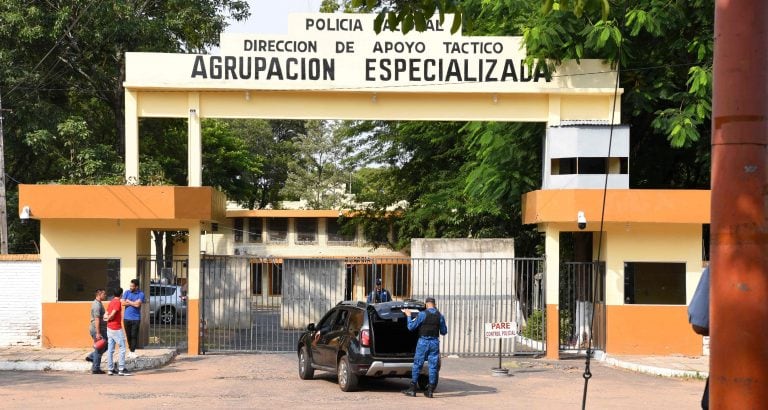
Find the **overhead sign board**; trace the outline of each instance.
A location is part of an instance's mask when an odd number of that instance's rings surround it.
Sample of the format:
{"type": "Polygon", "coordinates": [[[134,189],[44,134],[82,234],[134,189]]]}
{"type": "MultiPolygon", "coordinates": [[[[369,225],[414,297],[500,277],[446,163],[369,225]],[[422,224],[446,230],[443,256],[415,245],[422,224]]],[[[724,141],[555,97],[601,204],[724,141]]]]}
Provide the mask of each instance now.
{"type": "Polygon", "coordinates": [[[448,14],[442,24],[438,16],[429,20],[425,32],[412,31],[405,35],[398,30],[392,32],[386,27],[377,35],[373,29],[374,15],[364,14],[294,14],[289,17],[289,34],[283,35],[225,33],[221,36],[221,55],[154,53],[126,53],[126,86],[174,88],[278,90],[351,90],[473,92],[540,92],[555,88],[614,88],[615,76],[607,66],[598,60],[582,60],[580,65],[573,62],[557,68],[553,74],[545,61],[536,61],[531,65],[525,63],[526,56],[521,37],[468,37],[450,33],[453,16],[448,14]]]}
{"type": "Polygon", "coordinates": [[[484,333],[486,338],[493,339],[512,338],[518,333],[517,328],[517,323],[513,322],[492,322],[490,323],[485,323],[485,329],[484,333]]]}

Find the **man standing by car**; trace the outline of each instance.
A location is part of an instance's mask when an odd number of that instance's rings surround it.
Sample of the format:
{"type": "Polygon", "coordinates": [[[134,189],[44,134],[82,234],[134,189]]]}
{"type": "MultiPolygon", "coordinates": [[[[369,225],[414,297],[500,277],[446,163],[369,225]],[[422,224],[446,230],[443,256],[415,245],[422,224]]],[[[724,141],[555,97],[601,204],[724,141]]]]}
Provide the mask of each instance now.
{"type": "MultiPolygon", "coordinates": [[[[95,298],[91,305],[90,314],[90,324],[89,331],[94,343],[98,340],[107,337],[107,323],[103,319],[105,311],[103,304],[106,294],[104,289],[97,289],[95,292],[95,298]]],[[[105,372],[100,368],[102,357],[104,351],[94,347],[94,351],[87,356],[85,360],[93,363],[90,371],[94,374],[104,374],[105,372]]]]}
{"type": "Polygon", "coordinates": [[[370,292],[367,298],[367,303],[377,303],[388,302],[392,300],[390,293],[386,289],[382,289],[382,282],[380,278],[376,280],[376,285],[374,291],[370,292]]]}
{"type": "Polygon", "coordinates": [[[432,296],[425,299],[426,309],[418,313],[415,318],[411,318],[411,309],[403,309],[403,313],[408,317],[407,326],[410,331],[418,331],[419,337],[416,348],[412,370],[412,379],[410,387],[402,392],[408,396],[415,397],[417,388],[418,378],[425,360],[428,359],[429,373],[429,384],[425,392],[425,397],[432,398],[436,386],[439,369],[439,335],[446,335],[448,331],[444,317],[435,307],[435,300],[432,296]]]}
{"type": "Polygon", "coordinates": [[[141,316],[141,306],[145,297],[144,293],[139,288],[139,283],[138,279],[132,279],[128,290],[122,296],[123,303],[125,307],[124,316],[124,324],[127,337],[129,352],[127,355],[128,358],[136,358],[135,350],[137,346],[141,316]]]}

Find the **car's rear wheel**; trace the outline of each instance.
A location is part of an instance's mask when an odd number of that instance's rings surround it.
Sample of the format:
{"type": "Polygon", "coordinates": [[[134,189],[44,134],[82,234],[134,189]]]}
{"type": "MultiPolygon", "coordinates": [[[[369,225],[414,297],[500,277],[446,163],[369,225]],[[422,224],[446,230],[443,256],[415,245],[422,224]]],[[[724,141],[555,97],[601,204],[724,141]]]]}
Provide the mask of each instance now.
{"type": "Polygon", "coordinates": [[[174,323],[176,317],[176,313],[174,308],[170,306],[163,306],[159,311],[157,315],[157,320],[162,324],[170,324],[174,323]]]}
{"type": "Polygon", "coordinates": [[[338,381],[341,390],[347,392],[353,391],[357,388],[358,382],[358,376],[353,372],[349,363],[348,357],[345,354],[339,361],[338,366],[337,364],[338,381]]]}
{"type": "Polygon", "coordinates": [[[303,346],[299,352],[298,363],[299,373],[299,377],[303,380],[308,380],[313,378],[314,374],[314,370],[311,365],[310,358],[308,352],[307,346],[303,346]]]}

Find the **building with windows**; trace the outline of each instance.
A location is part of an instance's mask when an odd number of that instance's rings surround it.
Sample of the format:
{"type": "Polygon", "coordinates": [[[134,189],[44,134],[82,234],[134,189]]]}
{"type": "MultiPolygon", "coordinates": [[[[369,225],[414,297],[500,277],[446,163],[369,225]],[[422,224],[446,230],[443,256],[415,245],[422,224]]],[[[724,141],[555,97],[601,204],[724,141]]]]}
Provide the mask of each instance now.
{"type": "Polygon", "coordinates": [[[283,267],[286,260],[333,260],[338,264],[345,299],[365,300],[376,280],[380,280],[396,299],[410,297],[410,262],[405,254],[382,247],[374,248],[364,237],[362,229],[344,229],[338,220],[346,210],[268,209],[248,210],[235,207],[230,203],[224,220],[211,226],[202,237],[201,250],[208,255],[233,255],[247,260],[250,273],[250,289],[254,303],[267,306],[278,306],[282,303],[283,267]]]}

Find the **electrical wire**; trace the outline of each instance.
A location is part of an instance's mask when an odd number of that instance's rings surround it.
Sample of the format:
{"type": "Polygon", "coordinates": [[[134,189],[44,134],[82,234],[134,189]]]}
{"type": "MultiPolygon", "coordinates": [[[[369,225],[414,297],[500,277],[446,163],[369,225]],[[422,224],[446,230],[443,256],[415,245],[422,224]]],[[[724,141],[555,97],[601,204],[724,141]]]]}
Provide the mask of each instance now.
{"type": "MultiPolygon", "coordinates": [[[[583,374],[584,384],[582,400],[582,410],[586,410],[586,405],[588,390],[588,385],[592,375],[590,368],[590,364],[592,353],[592,341],[594,325],[596,297],[599,280],[603,275],[601,267],[601,255],[604,226],[606,203],[608,184],[608,174],[606,173],[604,182],[597,250],[597,257],[593,267],[593,279],[597,273],[597,278],[592,280],[591,287],[591,297],[593,306],[590,313],[589,337],[588,338],[585,365],[585,369],[583,374]]],[[[623,32],[619,43],[617,60],[616,61],[616,79],[609,132],[608,151],[608,159],[611,155],[612,141],[613,136],[616,108],[620,79],[622,56],[622,47],[624,40],[623,32]]],[[[624,11],[622,16],[626,16],[627,1],[624,1],[624,11]]],[[[619,28],[620,32],[623,25],[623,21],[619,28]]]]}

